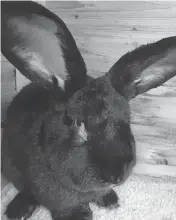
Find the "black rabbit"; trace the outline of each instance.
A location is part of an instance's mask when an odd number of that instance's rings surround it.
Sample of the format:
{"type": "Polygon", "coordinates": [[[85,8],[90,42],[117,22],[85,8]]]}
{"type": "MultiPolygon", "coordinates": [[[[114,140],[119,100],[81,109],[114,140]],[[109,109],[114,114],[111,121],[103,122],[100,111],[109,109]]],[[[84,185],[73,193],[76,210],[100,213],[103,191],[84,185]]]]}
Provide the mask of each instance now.
{"type": "Polygon", "coordinates": [[[12,102],[7,111],[2,146],[2,170],[8,179],[13,182],[19,191],[19,193],[8,206],[6,212],[9,219],[28,218],[37,206],[41,205],[49,209],[54,220],[75,220],[92,219],[92,212],[89,207],[89,201],[104,207],[118,207],[118,198],[112,188],[116,185],[122,184],[129,176],[136,162],[135,147],[135,142],[130,126],[130,116],[129,101],[136,96],[160,85],[176,75],[176,36],[163,39],[155,43],[142,46],[120,58],[105,75],[95,79],[88,76],[84,61],[71,34],[62,20],[41,5],[31,1],[1,1],[2,11],[2,53],[21,73],[33,82],[22,89],[12,102]]]}

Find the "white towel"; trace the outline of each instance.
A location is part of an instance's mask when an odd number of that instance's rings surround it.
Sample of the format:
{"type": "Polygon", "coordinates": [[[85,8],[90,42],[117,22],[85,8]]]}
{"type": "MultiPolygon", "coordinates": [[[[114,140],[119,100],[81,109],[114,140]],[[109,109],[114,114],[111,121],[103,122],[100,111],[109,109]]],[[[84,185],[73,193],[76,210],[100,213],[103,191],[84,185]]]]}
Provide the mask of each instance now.
{"type": "MultiPolygon", "coordinates": [[[[120,207],[116,209],[111,210],[100,208],[93,204],[90,204],[90,206],[93,211],[93,220],[156,220],[176,220],[176,183],[160,179],[155,179],[151,180],[140,177],[135,176],[131,176],[123,185],[114,189],[117,193],[120,199],[120,207]]],[[[17,191],[12,184],[8,184],[2,192],[1,197],[1,212],[3,213],[7,205],[13,198],[16,195],[17,191]]],[[[50,213],[46,209],[42,208],[38,208],[33,214],[30,220],[51,220],[50,213]]],[[[6,220],[6,216],[2,216],[2,220],[6,220]]]]}

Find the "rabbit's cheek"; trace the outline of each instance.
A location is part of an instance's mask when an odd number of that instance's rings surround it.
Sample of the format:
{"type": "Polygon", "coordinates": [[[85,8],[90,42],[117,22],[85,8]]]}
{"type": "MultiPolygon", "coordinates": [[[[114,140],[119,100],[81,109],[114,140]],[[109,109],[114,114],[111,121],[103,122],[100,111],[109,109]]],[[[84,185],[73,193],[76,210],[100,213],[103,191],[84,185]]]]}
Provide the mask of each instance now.
{"type": "Polygon", "coordinates": [[[133,168],[136,164],[136,149],[135,142],[133,141],[131,141],[130,144],[132,150],[131,152],[132,160],[129,162],[124,164],[122,174],[118,180],[117,182],[120,184],[124,183],[125,180],[131,175],[133,168]]]}

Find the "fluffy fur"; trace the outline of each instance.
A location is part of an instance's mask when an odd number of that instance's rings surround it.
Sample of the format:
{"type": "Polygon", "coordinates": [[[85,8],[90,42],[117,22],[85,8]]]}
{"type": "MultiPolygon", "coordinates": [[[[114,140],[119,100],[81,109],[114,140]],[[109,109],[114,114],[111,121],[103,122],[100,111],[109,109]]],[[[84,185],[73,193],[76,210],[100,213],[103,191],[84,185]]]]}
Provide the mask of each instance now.
{"type": "MultiPolygon", "coordinates": [[[[2,2],[2,37],[4,44],[2,44],[2,52],[10,62],[21,69],[23,74],[34,81],[29,85],[22,89],[9,106],[6,117],[2,147],[2,165],[3,171],[7,178],[12,181],[20,192],[8,206],[6,212],[7,216],[12,219],[28,218],[36,207],[41,205],[50,210],[52,218],[56,220],[73,220],[92,219],[92,212],[89,206],[89,202],[94,202],[100,206],[107,207],[118,207],[118,198],[112,187],[123,183],[129,177],[136,162],[135,142],[130,126],[130,113],[128,101],[140,89],[144,87],[150,89],[154,85],[151,77],[151,82],[146,81],[144,75],[141,80],[142,71],[155,63],[167,55],[173,53],[176,38],[169,38],[157,43],[142,47],[130,54],[126,55],[115,64],[106,75],[95,79],[86,76],[86,67],[73,38],[63,22],[55,15],[35,2],[2,2]],[[41,63],[45,70],[45,74],[37,71],[35,56],[26,56],[25,51],[26,49],[46,59],[46,51],[51,55],[56,65],[58,58],[55,53],[62,50],[66,71],[59,74],[59,67],[56,76],[51,72],[49,61],[41,63]],[[46,43],[39,38],[44,30],[53,46],[58,51],[43,50],[46,43]],[[34,39],[26,34],[30,31],[32,26],[36,31],[34,39]],[[58,76],[64,81],[64,91],[59,84],[58,76]],[[140,57],[146,50],[150,50],[147,56],[140,57]],[[135,74],[134,63],[138,63],[135,74]],[[160,51],[156,49],[164,46],[160,51]],[[17,22],[14,27],[13,20],[17,22]],[[39,41],[41,45],[35,44],[39,41]]],[[[174,61],[169,55],[169,64],[173,67],[165,69],[163,76],[167,75],[165,81],[174,76],[176,72],[176,66],[174,61]]],[[[156,77],[157,85],[163,83],[160,77],[156,77]]]]}

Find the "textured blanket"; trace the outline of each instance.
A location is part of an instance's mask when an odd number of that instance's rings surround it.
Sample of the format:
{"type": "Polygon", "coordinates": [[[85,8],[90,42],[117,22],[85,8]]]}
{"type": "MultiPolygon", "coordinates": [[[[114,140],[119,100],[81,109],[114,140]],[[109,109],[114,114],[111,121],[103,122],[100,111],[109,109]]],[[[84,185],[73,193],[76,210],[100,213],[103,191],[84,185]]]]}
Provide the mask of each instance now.
{"type": "MultiPolygon", "coordinates": [[[[90,204],[91,209],[93,210],[94,216],[94,220],[156,220],[176,220],[176,183],[159,179],[150,180],[141,178],[142,177],[131,176],[126,182],[125,184],[115,189],[120,199],[120,207],[116,209],[112,210],[97,207],[93,204],[90,204]]],[[[2,220],[7,220],[3,213],[7,205],[13,198],[17,194],[17,190],[13,186],[12,184],[8,184],[2,192],[1,197],[1,204],[2,220]]],[[[50,213],[46,209],[42,208],[38,208],[33,214],[30,220],[51,220],[50,213]]]]}

